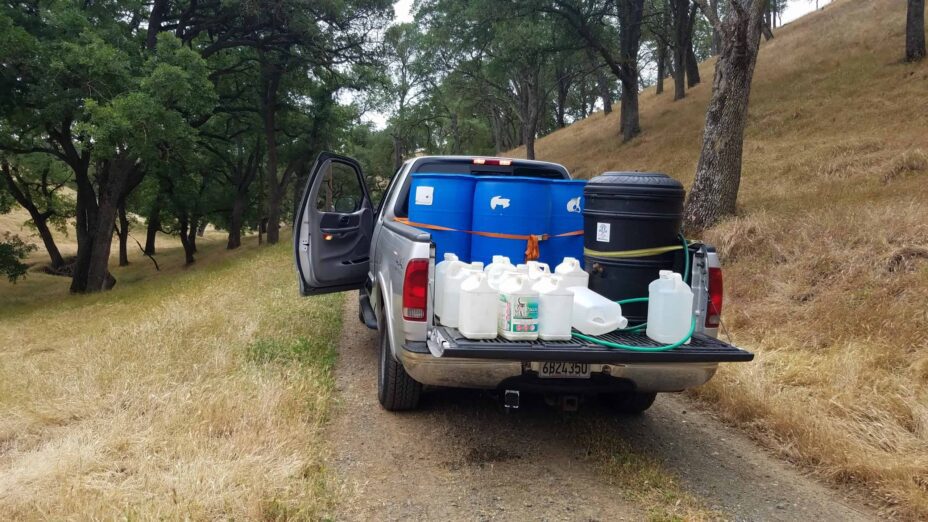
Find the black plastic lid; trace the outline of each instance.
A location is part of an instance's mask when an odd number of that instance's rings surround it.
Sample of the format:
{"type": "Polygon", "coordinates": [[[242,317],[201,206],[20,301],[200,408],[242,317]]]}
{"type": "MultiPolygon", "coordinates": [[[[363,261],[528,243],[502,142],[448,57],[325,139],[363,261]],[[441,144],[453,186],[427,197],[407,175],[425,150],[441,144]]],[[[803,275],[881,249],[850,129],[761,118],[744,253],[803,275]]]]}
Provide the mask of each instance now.
{"type": "Polygon", "coordinates": [[[669,196],[678,195],[682,197],[685,193],[682,183],[675,179],[663,173],[653,172],[607,172],[589,180],[584,190],[585,194],[618,194],[630,192],[639,193],[643,191],[669,196]]]}

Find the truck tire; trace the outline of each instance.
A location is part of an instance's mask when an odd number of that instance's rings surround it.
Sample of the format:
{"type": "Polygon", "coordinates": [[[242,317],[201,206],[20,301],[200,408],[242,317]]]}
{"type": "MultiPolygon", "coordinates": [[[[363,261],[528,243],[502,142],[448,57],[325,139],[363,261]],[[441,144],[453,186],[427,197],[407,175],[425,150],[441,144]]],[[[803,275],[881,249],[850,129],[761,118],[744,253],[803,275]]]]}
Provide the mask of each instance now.
{"type": "Polygon", "coordinates": [[[379,340],[378,398],[383,408],[389,411],[415,410],[418,406],[422,388],[421,384],[410,377],[406,372],[401,363],[394,359],[391,353],[385,324],[378,329],[379,340]]]}
{"type": "Polygon", "coordinates": [[[654,402],[657,394],[654,392],[647,393],[637,392],[628,392],[607,395],[611,407],[621,414],[632,415],[638,415],[649,409],[654,402]]]}

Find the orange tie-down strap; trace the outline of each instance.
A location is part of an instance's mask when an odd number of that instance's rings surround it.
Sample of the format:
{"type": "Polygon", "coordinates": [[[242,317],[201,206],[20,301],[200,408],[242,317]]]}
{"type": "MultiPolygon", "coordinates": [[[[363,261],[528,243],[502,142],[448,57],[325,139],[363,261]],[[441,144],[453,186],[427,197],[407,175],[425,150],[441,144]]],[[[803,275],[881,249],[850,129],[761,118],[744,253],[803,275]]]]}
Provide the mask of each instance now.
{"type": "Polygon", "coordinates": [[[522,240],[527,241],[527,246],[525,252],[525,261],[537,260],[540,254],[539,249],[539,242],[551,238],[583,235],[584,230],[578,230],[554,235],[544,234],[527,234],[523,235],[517,234],[475,231],[464,231],[448,227],[423,223],[413,222],[406,218],[395,217],[394,221],[414,227],[442,231],[460,232],[487,237],[505,239],[522,240]]]}

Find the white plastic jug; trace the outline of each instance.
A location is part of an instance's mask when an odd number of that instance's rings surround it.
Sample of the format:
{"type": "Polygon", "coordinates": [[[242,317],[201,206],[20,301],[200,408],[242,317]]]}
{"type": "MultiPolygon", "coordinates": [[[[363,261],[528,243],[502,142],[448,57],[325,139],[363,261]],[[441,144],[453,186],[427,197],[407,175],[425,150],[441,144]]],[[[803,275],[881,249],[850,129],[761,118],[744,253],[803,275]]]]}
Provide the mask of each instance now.
{"type": "Polygon", "coordinates": [[[649,283],[649,294],[646,335],[654,341],[666,344],[670,344],[678,342],[688,334],[691,325],[693,314],[693,293],[689,286],[682,280],[681,274],[666,270],[660,270],[659,278],[649,283]]]}
{"type": "Polygon", "coordinates": [[[461,284],[470,275],[474,273],[483,271],[483,263],[479,262],[475,262],[469,264],[451,265],[445,275],[445,284],[442,315],[438,315],[440,324],[455,328],[459,326],[461,284]]]}
{"type": "Polygon", "coordinates": [[[535,282],[544,277],[550,275],[550,269],[548,264],[537,261],[529,261],[526,263],[529,277],[533,282],[535,282]]]}
{"type": "Polygon", "coordinates": [[[539,310],[538,293],[531,288],[531,282],[526,275],[514,270],[510,270],[504,274],[499,286],[498,323],[498,334],[509,340],[535,340],[538,336],[538,316],[539,310]]]}
{"type": "Polygon", "coordinates": [[[595,336],[602,335],[617,329],[625,328],[629,321],[622,316],[621,305],[583,286],[572,286],[567,289],[573,293],[573,302],[571,323],[572,327],[584,334],[595,336]]]}
{"type": "Polygon", "coordinates": [[[498,300],[499,292],[489,286],[488,276],[482,272],[471,273],[461,284],[460,297],[459,332],[469,339],[495,339],[497,335],[498,322],[497,313],[499,305],[498,300]]]}
{"type": "Polygon", "coordinates": [[[533,289],[539,293],[539,338],[546,340],[571,340],[571,323],[573,300],[573,293],[568,290],[565,280],[548,275],[540,278],[534,282],[533,289]]]}
{"type": "Polygon", "coordinates": [[[434,303],[435,315],[441,318],[444,314],[444,298],[447,285],[446,277],[451,266],[456,265],[464,265],[466,264],[459,260],[458,256],[452,253],[444,253],[444,260],[438,263],[435,270],[435,296],[434,303]]]}
{"type": "Polygon", "coordinates": [[[486,266],[485,271],[488,277],[488,281],[492,289],[498,289],[503,274],[508,270],[514,268],[508,257],[499,255],[494,255],[490,264],[486,266]]]}
{"type": "Polygon", "coordinates": [[[580,265],[579,260],[571,257],[565,257],[562,262],[556,266],[554,272],[559,278],[567,280],[567,287],[580,286],[585,287],[589,287],[589,275],[580,265]]]}

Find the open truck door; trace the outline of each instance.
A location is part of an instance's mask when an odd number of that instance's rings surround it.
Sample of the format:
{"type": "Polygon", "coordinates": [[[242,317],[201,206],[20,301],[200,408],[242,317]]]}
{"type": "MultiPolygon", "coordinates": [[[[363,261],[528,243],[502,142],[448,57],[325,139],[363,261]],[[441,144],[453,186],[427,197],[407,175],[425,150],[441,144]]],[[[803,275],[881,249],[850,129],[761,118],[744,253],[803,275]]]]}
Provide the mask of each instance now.
{"type": "Polygon", "coordinates": [[[373,226],[374,208],[359,163],[354,159],[323,151],[313,165],[301,199],[294,226],[295,255],[301,295],[314,295],[361,288],[369,272],[369,255],[373,226]]]}

